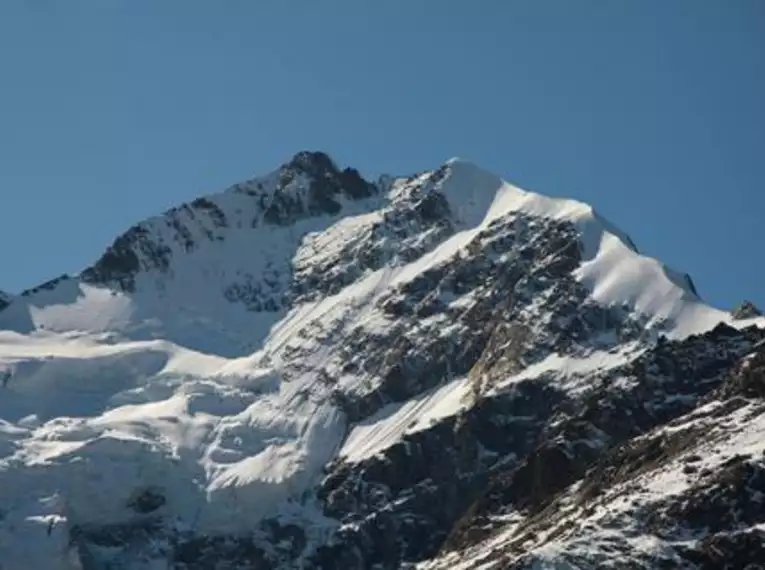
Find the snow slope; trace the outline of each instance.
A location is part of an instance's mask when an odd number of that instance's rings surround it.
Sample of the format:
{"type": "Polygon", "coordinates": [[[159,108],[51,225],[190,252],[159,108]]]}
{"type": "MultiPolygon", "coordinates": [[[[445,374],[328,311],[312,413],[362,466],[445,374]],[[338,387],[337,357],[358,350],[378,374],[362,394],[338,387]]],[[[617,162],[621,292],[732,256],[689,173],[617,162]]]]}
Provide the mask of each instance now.
{"type": "MultiPolygon", "coordinates": [[[[470,249],[477,236],[511,213],[572,223],[580,234],[583,261],[574,275],[599,305],[627,307],[651,328],[677,339],[708,330],[723,321],[740,328],[765,320],[733,321],[727,313],[707,306],[692,291],[687,279],[637,252],[628,238],[580,202],[543,197],[517,188],[467,162],[453,159],[434,172],[393,180],[362,196],[335,195],[338,206],[316,212],[308,207],[318,174],[294,160],[275,172],[138,224],[135,269],[95,280],[92,273],[57,281],[13,299],[0,315],[0,473],[0,558],[4,570],[28,568],[70,569],[76,556],[67,537],[76,526],[131,523],[149,516],[130,508],[131,499],[148,488],[160,489],[165,500],[150,516],[160,516],[177,527],[207,534],[254,530],[262,519],[288,513],[318,529],[335,525],[316,510],[311,494],[327,464],[337,459],[353,463],[369,458],[416,431],[465,409],[469,378],[451,378],[405,402],[390,403],[352,427],[333,396],[334,386],[322,380],[340,349],[361,328],[383,334],[396,324],[379,309],[380,300],[470,249]],[[450,208],[450,225],[416,226],[409,219],[386,234],[394,215],[417,208],[429,191],[444,195],[450,208]],[[270,204],[287,196],[284,218],[269,222],[270,204]],[[372,261],[359,262],[373,247],[372,261]]],[[[553,355],[517,379],[550,370],[587,370],[626,362],[619,352],[608,361],[553,355]]],[[[338,372],[338,385],[349,393],[359,390],[360,377],[338,372]]]]}

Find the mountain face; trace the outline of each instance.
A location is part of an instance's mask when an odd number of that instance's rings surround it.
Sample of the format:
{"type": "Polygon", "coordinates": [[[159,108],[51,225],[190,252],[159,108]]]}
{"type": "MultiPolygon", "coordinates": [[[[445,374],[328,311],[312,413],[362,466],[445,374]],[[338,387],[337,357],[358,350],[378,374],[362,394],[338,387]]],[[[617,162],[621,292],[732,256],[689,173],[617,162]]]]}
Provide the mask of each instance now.
{"type": "Polygon", "coordinates": [[[89,268],[0,301],[0,566],[3,570],[48,569],[427,569],[742,568],[765,560],[765,320],[752,311],[730,314],[704,305],[688,277],[640,254],[628,237],[584,204],[525,192],[465,161],[454,160],[417,175],[366,181],[354,169],[341,169],[324,153],[302,152],[276,171],[173,209],[126,230],[89,268]]]}

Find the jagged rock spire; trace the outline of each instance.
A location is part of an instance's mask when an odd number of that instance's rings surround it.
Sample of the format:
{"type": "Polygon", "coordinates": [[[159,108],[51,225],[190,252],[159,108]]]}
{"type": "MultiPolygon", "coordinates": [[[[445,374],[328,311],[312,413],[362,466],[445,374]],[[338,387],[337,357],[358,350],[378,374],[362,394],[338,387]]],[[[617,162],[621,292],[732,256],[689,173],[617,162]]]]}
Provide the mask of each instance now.
{"type": "Polygon", "coordinates": [[[758,307],[751,302],[752,301],[745,300],[737,307],[732,311],[732,316],[736,319],[746,319],[758,317],[763,314],[758,307]]]}

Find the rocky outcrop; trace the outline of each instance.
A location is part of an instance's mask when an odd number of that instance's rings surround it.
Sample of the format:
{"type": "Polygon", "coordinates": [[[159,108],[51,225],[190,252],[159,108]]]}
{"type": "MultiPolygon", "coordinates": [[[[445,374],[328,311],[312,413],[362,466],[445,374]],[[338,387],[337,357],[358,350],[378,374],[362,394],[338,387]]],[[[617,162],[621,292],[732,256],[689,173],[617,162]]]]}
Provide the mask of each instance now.
{"type": "Polygon", "coordinates": [[[497,219],[467,246],[470,255],[457,254],[447,262],[432,268],[394,290],[378,302],[378,308],[391,323],[387,333],[354,331],[330,367],[343,373],[373,371],[368,393],[338,391],[337,398],[352,421],[365,417],[387,403],[402,401],[437,385],[448,375],[457,376],[472,373],[484,391],[494,379],[501,378],[543,359],[552,354],[584,355],[595,348],[604,349],[643,335],[641,323],[621,307],[604,307],[592,302],[584,289],[572,276],[581,259],[576,230],[569,224],[517,215],[497,219]],[[513,336],[512,351],[507,348],[509,336],[513,336]],[[444,335],[441,331],[447,325],[452,334],[444,335]]]}
{"type": "Polygon", "coordinates": [[[719,398],[729,399],[738,397],[743,398],[758,398],[765,399],[765,342],[761,341],[754,346],[753,351],[736,366],[728,379],[715,395],[719,398]]]}
{"type": "MultiPolygon", "coordinates": [[[[160,271],[165,271],[170,267],[171,250],[168,246],[155,242],[150,232],[147,228],[138,225],[131,228],[117,239],[94,265],[84,270],[79,277],[86,283],[100,284],[113,283],[126,292],[133,292],[135,288],[135,276],[139,271],[156,269],[160,271]]],[[[183,243],[187,248],[191,247],[192,242],[188,241],[183,243]]]]}
{"type": "Polygon", "coordinates": [[[291,294],[295,302],[312,300],[324,295],[335,294],[362,276],[365,272],[377,270],[387,265],[401,265],[412,262],[433,249],[454,232],[454,225],[450,208],[446,199],[437,189],[435,173],[426,181],[419,180],[402,186],[397,194],[386,207],[381,210],[379,218],[365,226],[364,230],[343,243],[336,255],[320,259],[306,259],[305,263],[296,264],[291,285],[291,294]]]}
{"type": "Polygon", "coordinates": [[[320,568],[334,568],[333,561],[348,559],[352,553],[359,554],[359,545],[366,545],[354,568],[369,568],[377,564],[384,568],[397,568],[402,562],[422,560],[435,555],[484,490],[493,474],[510,470],[531,450],[556,407],[564,397],[548,384],[528,381],[519,383],[503,394],[483,399],[458,417],[451,417],[424,430],[408,436],[379,455],[357,463],[340,462],[329,467],[329,474],[321,484],[318,497],[323,502],[326,515],[340,520],[344,524],[329,546],[319,550],[320,568]],[[390,543],[391,535],[397,538],[390,543]]]}
{"type": "Polygon", "coordinates": [[[749,301],[744,301],[737,307],[731,313],[734,319],[740,320],[753,318],[762,316],[762,313],[756,305],[749,301]]]}
{"type": "Polygon", "coordinates": [[[43,291],[51,291],[55,289],[58,285],[72,278],[68,275],[65,274],[60,276],[30,289],[24,290],[21,294],[22,297],[29,297],[43,291]]]}

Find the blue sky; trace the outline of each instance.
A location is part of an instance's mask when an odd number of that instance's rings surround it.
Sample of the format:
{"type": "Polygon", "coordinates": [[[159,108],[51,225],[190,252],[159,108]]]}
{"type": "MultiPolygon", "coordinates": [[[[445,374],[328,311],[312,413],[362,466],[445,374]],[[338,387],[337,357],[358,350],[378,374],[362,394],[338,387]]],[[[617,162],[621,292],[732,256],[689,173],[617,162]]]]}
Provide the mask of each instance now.
{"type": "Polygon", "coordinates": [[[765,214],[765,4],[758,0],[555,1],[339,0],[315,1],[187,0],[1,0],[0,19],[0,289],[17,291],[64,272],[75,272],[94,260],[117,234],[139,220],[179,202],[274,168],[301,148],[319,149],[373,177],[382,172],[407,173],[432,167],[453,156],[467,158],[529,190],[585,200],[631,235],[640,249],[691,275],[704,298],[726,308],[747,297],[765,307],[765,262],[762,243],[765,214]]]}

